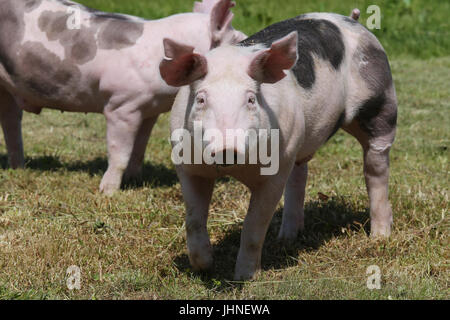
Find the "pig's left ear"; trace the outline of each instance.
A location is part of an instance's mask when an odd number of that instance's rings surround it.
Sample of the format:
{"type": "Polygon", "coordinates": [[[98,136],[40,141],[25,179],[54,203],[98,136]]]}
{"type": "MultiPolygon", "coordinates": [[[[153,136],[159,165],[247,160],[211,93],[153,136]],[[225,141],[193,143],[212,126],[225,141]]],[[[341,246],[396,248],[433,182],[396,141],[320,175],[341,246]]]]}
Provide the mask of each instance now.
{"type": "Polygon", "coordinates": [[[284,70],[289,70],[295,65],[298,58],[298,35],[297,31],[294,31],[277,41],[271,44],[271,48],[257,52],[251,61],[248,72],[249,76],[255,80],[262,83],[276,83],[286,76],[284,70]]]}
{"type": "Polygon", "coordinates": [[[189,84],[205,76],[207,72],[207,62],[204,56],[194,53],[194,48],[190,46],[181,44],[169,39],[164,39],[163,41],[166,58],[160,63],[160,72],[161,76],[169,86],[180,87],[189,84]]]}

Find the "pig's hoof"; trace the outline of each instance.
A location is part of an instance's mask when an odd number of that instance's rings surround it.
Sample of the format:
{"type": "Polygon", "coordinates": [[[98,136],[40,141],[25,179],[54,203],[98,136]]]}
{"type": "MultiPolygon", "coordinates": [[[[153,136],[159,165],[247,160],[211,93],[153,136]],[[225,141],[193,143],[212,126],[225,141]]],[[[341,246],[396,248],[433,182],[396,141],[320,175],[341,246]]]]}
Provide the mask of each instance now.
{"type": "Polygon", "coordinates": [[[24,167],[24,161],[22,160],[12,160],[11,159],[10,164],[11,169],[15,169],[13,170],[19,169],[23,169],[24,167]]]}
{"type": "Polygon", "coordinates": [[[243,271],[236,270],[234,277],[234,281],[250,281],[256,278],[258,272],[253,270],[241,270],[243,271]]]}
{"type": "Polygon", "coordinates": [[[283,225],[280,230],[280,231],[278,235],[278,240],[283,242],[290,243],[294,242],[296,239],[298,235],[299,231],[303,231],[304,230],[304,226],[302,225],[298,227],[286,227],[286,225],[283,225]]]}
{"type": "Polygon", "coordinates": [[[102,181],[102,182],[100,185],[100,192],[106,196],[110,197],[113,196],[114,193],[119,190],[119,187],[115,184],[107,183],[102,181]]]}
{"type": "Polygon", "coordinates": [[[203,272],[211,270],[213,266],[213,258],[211,254],[190,253],[189,256],[190,263],[194,271],[199,272],[203,272]]]}
{"type": "Polygon", "coordinates": [[[390,236],[391,232],[391,228],[390,224],[386,225],[380,224],[373,224],[371,227],[371,232],[370,237],[375,239],[380,238],[387,238],[390,236]]]}

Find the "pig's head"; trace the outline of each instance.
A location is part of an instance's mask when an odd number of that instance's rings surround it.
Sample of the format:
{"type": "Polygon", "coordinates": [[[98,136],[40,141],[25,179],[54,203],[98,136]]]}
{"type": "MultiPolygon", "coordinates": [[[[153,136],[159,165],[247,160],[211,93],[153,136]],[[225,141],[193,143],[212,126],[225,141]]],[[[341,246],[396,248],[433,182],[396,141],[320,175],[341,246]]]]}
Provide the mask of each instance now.
{"type": "Polygon", "coordinates": [[[211,48],[217,47],[223,44],[235,44],[247,38],[245,34],[237,30],[232,27],[232,21],[234,16],[231,10],[236,4],[230,0],[204,0],[201,2],[195,2],[193,12],[198,13],[208,14],[210,17],[209,25],[211,41],[211,48]]]}
{"type": "MultiPolygon", "coordinates": [[[[267,130],[273,129],[271,114],[266,101],[270,101],[270,97],[263,97],[260,89],[262,84],[274,84],[286,77],[285,70],[289,70],[295,65],[298,56],[297,49],[298,36],[296,31],[271,44],[271,48],[257,47],[222,46],[202,55],[195,53],[193,48],[168,39],[164,40],[165,53],[167,58],[161,62],[160,67],[161,76],[169,85],[177,87],[186,86],[182,91],[186,92],[189,88],[189,96],[183,104],[186,129],[192,132],[195,123],[201,122],[203,132],[214,130],[221,132],[223,137],[227,137],[227,130],[245,132],[249,131],[258,132],[262,129],[267,130]]],[[[218,144],[215,152],[223,152],[233,148],[235,153],[246,154],[245,150],[240,150],[234,141],[227,141],[223,144],[218,144]]]]}

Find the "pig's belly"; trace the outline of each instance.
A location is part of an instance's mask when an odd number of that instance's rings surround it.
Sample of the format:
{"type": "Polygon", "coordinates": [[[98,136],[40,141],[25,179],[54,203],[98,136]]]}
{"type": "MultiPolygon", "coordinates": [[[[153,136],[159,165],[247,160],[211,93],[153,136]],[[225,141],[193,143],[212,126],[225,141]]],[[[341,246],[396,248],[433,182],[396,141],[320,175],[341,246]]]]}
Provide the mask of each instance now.
{"type": "MultiPolygon", "coordinates": [[[[310,125],[305,132],[305,139],[296,157],[296,162],[300,163],[309,161],[321,146],[322,146],[337,132],[340,127],[342,123],[341,117],[336,115],[337,116],[330,116],[326,121],[322,121],[314,125],[310,125]]],[[[336,114],[343,114],[341,112],[336,114]]]]}
{"type": "Polygon", "coordinates": [[[16,102],[19,107],[24,111],[36,114],[40,114],[44,108],[52,109],[57,110],[69,112],[97,113],[102,113],[104,109],[100,106],[76,105],[65,103],[57,103],[53,104],[52,102],[43,103],[39,103],[39,104],[25,100],[21,98],[16,98],[16,102]]]}
{"type": "Polygon", "coordinates": [[[16,104],[25,111],[38,114],[45,108],[53,109],[70,112],[99,113],[103,113],[104,106],[100,98],[96,99],[95,97],[81,91],[78,94],[75,89],[71,96],[63,96],[51,98],[46,98],[40,95],[34,94],[27,90],[21,90],[21,88],[16,88],[12,94],[14,96],[16,104]]]}
{"type": "Polygon", "coordinates": [[[234,178],[249,187],[256,185],[262,181],[267,179],[270,176],[265,176],[260,174],[261,166],[257,165],[236,165],[223,167],[215,165],[182,165],[183,171],[190,175],[197,176],[210,179],[216,179],[227,176],[230,176],[234,178]]]}

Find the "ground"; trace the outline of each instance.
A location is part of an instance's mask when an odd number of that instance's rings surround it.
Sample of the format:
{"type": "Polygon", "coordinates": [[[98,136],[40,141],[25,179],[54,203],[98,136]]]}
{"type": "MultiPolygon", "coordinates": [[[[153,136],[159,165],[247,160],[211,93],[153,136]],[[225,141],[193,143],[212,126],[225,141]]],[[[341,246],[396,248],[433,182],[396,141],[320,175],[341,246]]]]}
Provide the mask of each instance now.
{"type": "MultiPolygon", "coordinates": [[[[26,170],[8,170],[4,140],[0,139],[0,238],[0,299],[450,299],[448,191],[449,182],[450,58],[447,41],[439,34],[431,35],[436,26],[446,26],[436,9],[423,20],[436,19],[432,27],[421,31],[431,36],[425,40],[431,46],[421,45],[420,31],[415,31],[400,46],[395,40],[403,35],[382,28],[379,35],[390,56],[399,102],[398,134],[391,155],[390,197],[394,213],[394,229],[390,240],[374,241],[368,238],[368,201],[362,173],[362,153],[355,139],[341,131],[326,144],[311,162],[306,201],[306,231],[291,245],[278,244],[276,237],[281,221],[281,202],[266,238],[262,261],[262,271],[255,281],[244,283],[230,282],[238,250],[240,232],[249,197],[245,187],[233,179],[224,179],[216,184],[208,227],[214,247],[215,269],[209,274],[196,274],[191,271],[186,253],[184,214],[181,191],[170,157],[168,114],[161,117],[153,133],[147,151],[143,180],[126,185],[114,198],[103,197],[97,189],[106,167],[105,119],[99,115],[72,114],[46,110],[39,116],[24,114],[23,129],[26,158],[26,170]],[[66,270],[71,264],[81,268],[81,289],[69,291],[66,284],[66,270]],[[381,273],[381,290],[368,290],[366,269],[372,265],[379,266],[381,273]]],[[[325,1],[319,4],[314,1],[285,1],[287,7],[270,9],[274,2],[245,0],[246,6],[237,11],[236,27],[250,33],[268,23],[292,16],[292,12],[329,11],[345,13],[357,5],[363,11],[365,1],[325,1]],[[274,17],[266,13],[279,12],[274,17]]],[[[153,18],[190,9],[192,1],[170,0],[153,1],[85,0],[85,4],[104,10],[131,13],[153,18]]],[[[430,9],[419,10],[423,1],[391,1],[412,11],[410,15],[421,23],[420,15],[430,9]]],[[[395,23],[399,30],[409,22],[407,13],[395,23]]]]}

